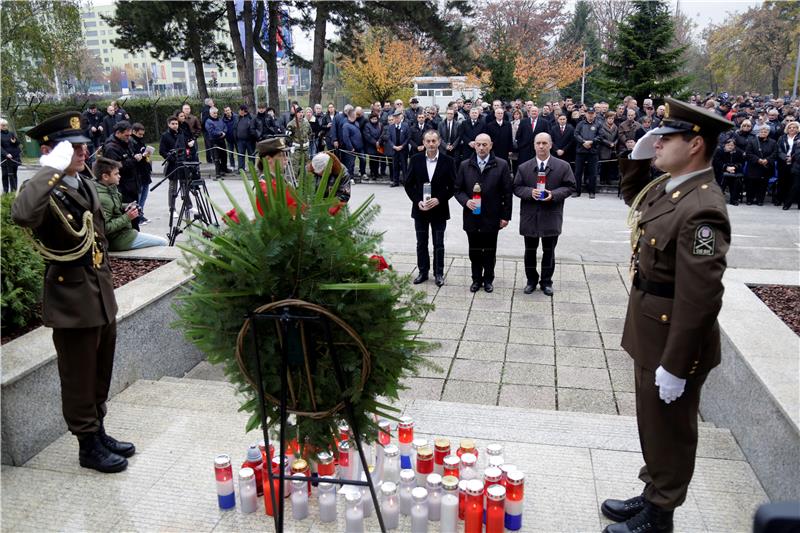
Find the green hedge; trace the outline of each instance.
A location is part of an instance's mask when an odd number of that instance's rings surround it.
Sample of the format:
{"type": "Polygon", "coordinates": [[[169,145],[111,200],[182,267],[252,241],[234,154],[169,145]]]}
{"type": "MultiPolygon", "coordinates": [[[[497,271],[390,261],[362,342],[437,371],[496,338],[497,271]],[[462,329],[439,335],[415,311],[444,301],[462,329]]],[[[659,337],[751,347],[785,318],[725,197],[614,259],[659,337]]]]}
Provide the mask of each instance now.
{"type": "Polygon", "coordinates": [[[0,244],[2,251],[0,258],[0,273],[2,289],[0,300],[0,315],[3,325],[22,328],[37,314],[37,304],[41,302],[44,270],[44,262],[34,248],[30,236],[26,230],[16,225],[11,218],[11,208],[16,194],[3,194],[0,203],[0,244]]]}
{"type": "MultiPolygon", "coordinates": [[[[132,122],[141,122],[145,127],[145,142],[157,142],[162,134],[166,129],[166,120],[178,110],[184,102],[184,98],[178,97],[144,98],[138,97],[126,100],[123,96],[117,100],[130,115],[132,122]]],[[[45,103],[38,105],[11,107],[2,110],[3,114],[10,122],[13,129],[36,125],[47,118],[66,111],[86,109],[91,102],[96,103],[99,113],[105,114],[105,109],[110,103],[111,99],[93,100],[89,102],[84,98],[79,99],[45,103]]],[[[238,107],[243,101],[239,93],[221,93],[213,95],[216,106],[222,109],[225,105],[230,105],[236,113],[238,107]]],[[[185,100],[192,108],[193,113],[199,115],[203,102],[197,98],[191,97],[185,100]]]]}

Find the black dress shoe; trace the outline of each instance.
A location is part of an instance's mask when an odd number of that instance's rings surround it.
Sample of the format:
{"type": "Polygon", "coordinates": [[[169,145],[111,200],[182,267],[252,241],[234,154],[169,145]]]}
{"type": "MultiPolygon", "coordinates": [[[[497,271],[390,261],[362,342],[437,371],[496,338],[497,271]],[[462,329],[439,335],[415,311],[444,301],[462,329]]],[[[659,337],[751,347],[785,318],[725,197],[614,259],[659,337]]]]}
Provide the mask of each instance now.
{"type": "Polygon", "coordinates": [[[390,187],[398,187],[399,185],[399,183],[394,183],[390,184],[390,187]]]}
{"type": "Polygon", "coordinates": [[[413,280],[413,284],[420,284],[428,280],[428,274],[426,273],[421,273],[413,280]]]}
{"type": "Polygon", "coordinates": [[[494,292],[493,291],[493,284],[490,282],[484,282],[484,288],[485,292],[490,293],[494,292]]]}
{"type": "Polygon", "coordinates": [[[481,288],[482,284],[481,282],[473,282],[470,286],[470,292],[476,292],[481,288]]]}
{"type": "Polygon", "coordinates": [[[79,462],[82,467],[89,468],[104,473],[113,473],[120,472],[126,469],[128,464],[127,460],[123,457],[108,450],[102,443],[98,434],[93,434],[84,436],[79,439],[79,462]]]}
{"type": "Polygon", "coordinates": [[[552,286],[548,286],[550,285],[542,287],[542,292],[547,296],[553,296],[554,290],[553,292],[552,286]]]}
{"type": "Polygon", "coordinates": [[[527,284],[524,288],[523,290],[524,294],[531,294],[534,292],[535,288],[535,284],[527,284]]]}
{"type": "Polygon", "coordinates": [[[782,208],[782,210],[788,210],[792,207],[789,205],[784,205],[782,208]]]}
{"type": "Polygon", "coordinates": [[[440,287],[444,285],[444,279],[442,275],[436,275],[435,278],[435,282],[436,286],[440,287]]]}
{"type": "Polygon", "coordinates": [[[645,502],[643,509],[637,514],[625,522],[610,525],[605,528],[604,533],[671,533],[673,530],[673,511],[669,511],[661,509],[649,502],[645,502]]]}
{"type": "Polygon", "coordinates": [[[595,197],[595,193],[589,193],[589,197],[590,199],[594,199],[595,197]]]}
{"type": "Polygon", "coordinates": [[[108,435],[102,425],[98,435],[99,439],[103,446],[111,452],[126,458],[133,456],[135,453],[135,447],[133,443],[120,441],[108,435]]]}
{"type": "Polygon", "coordinates": [[[604,516],[616,522],[623,522],[635,516],[644,508],[646,501],[642,495],[625,500],[611,499],[606,499],[601,506],[601,511],[604,516]]]}

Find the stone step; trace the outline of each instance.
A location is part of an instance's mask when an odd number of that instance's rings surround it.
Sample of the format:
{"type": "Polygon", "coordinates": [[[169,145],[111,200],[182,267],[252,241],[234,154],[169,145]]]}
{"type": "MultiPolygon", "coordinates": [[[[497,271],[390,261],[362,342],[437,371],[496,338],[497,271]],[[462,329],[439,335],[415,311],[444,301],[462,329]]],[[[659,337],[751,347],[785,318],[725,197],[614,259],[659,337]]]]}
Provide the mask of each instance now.
{"type": "MultiPolygon", "coordinates": [[[[106,425],[111,434],[135,442],[138,449],[125,473],[105,476],[78,467],[76,440],[66,433],[23,466],[2,468],[2,510],[4,531],[36,531],[56,529],[97,531],[154,530],[231,531],[272,530],[272,523],[261,509],[252,515],[217,510],[212,458],[218,453],[230,453],[235,469],[242,462],[248,445],[261,437],[260,431],[244,432],[248,415],[238,412],[239,401],[231,384],[190,379],[166,379],[157,381],[140,380],[111,400],[106,425]]],[[[453,443],[463,436],[476,437],[483,462],[486,443],[499,441],[504,447],[506,460],[526,472],[525,531],[599,531],[609,522],[598,513],[599,504],[607,497],[627,497],[642,489],[636,478],[641,462],[634,418],[625,417],[414,400],[401,407],[416,420],[416,435],[449,437],[453,443]]],[[[700,442],[695,476],[685,504],[675,513],[676,531],[748,531],[755,508],[767,499],[756,477],[727,430],[704,427],[700,431],[700,442]]],[[[343,500],[339,505],[339,522],[332,525],[318,523],[314,497],[310,518],[302,523],[287,519],[286,531],[343,531],[343,500]]],[[[378,530],[374,515],[365,522],[368,531],[378,530]]],[[[411,530],[407,517],[402,518],[399,531],[411,530]]],[[[439,532],[438,524],[431,524],[430,532],[439,532]]]]}

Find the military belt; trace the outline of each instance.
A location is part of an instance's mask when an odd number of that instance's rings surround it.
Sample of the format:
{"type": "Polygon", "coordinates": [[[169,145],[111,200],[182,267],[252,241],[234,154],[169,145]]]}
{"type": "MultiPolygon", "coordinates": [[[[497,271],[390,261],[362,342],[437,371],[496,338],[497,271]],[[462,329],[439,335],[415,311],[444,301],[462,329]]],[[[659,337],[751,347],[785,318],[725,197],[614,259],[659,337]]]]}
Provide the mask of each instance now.
{"type": "Polygon", "coordinates": [[[648,281],[640,277],[638,271],[634,276],[632,284],[638,289],[646,293],[665,298],[674,298],[675,288],[673,283],[663,283],[648,281]]]}

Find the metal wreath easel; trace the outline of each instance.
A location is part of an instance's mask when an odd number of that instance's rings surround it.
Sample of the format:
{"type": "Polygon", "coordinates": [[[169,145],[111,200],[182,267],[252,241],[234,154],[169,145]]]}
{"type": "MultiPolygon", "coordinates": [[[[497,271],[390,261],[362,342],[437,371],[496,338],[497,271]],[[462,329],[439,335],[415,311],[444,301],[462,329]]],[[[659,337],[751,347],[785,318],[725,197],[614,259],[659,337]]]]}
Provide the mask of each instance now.
{"type": "MultiPolygon", "coordinates": [[[[279,475],[273,475],[271,463],[264,466],[267,470],[276,533],[282,533],[284,528],[285,505],[284,486],[287,481],[313,481],[311,476],[286,476],[286,426],[288,415],[288,397],[290,386],[288,381],[289,361],[289,328],[299,323],[303,348],[303,356],[306,363],[308,355],[302,326],[306,323],[316,323],[322,326],[326,343],[340,391],[346,390],[345,374],[334,345],[330,323],[334,322],[345,330],[357,343],[365,356],[365,364],[362,368],[362,386],[369,373],[367,350],[360,338],[344,321],[321,306],[297,299],[286,299],[262,306],[248,313],[237,340],[237,360],[245,378],[258,392],[262,431],[268,450],[270,441],[267,427],[265,402],[267,398],[280,405],[279,456],[279,475]],[[280,375],[281,381],[279,399],[272,396],[265,391],[262,376],[260,347],[257,327],[250,327],[251,323],[257,324],[266,321],[275,321],[281,347],[280,375]],[[244,339],[251,328],[254,346],[256,369],[255,383],[250,376],[242,355],[244,339]],[[278,478],[278,491],[272,490],[274,478],[278,478]],[[301,309],[307,313],[301,313],[296,310],[301,309]]],[[[368,486],[381,531],[386,531],[378,499],[361,441],[361,434],[349,397],[344,397],[334,407],[323,413],[312,413],[316,418],[330,416],[343,409],[347,421],[350,425],[367,481],[336,479],[335,484],[343,485],[368,486]]],[[[311,416],[311,413],[294,412],[299,416],[311,416]]],[[[306,365],[307,376],[310,380],[310,373],[306,365]]]]}

